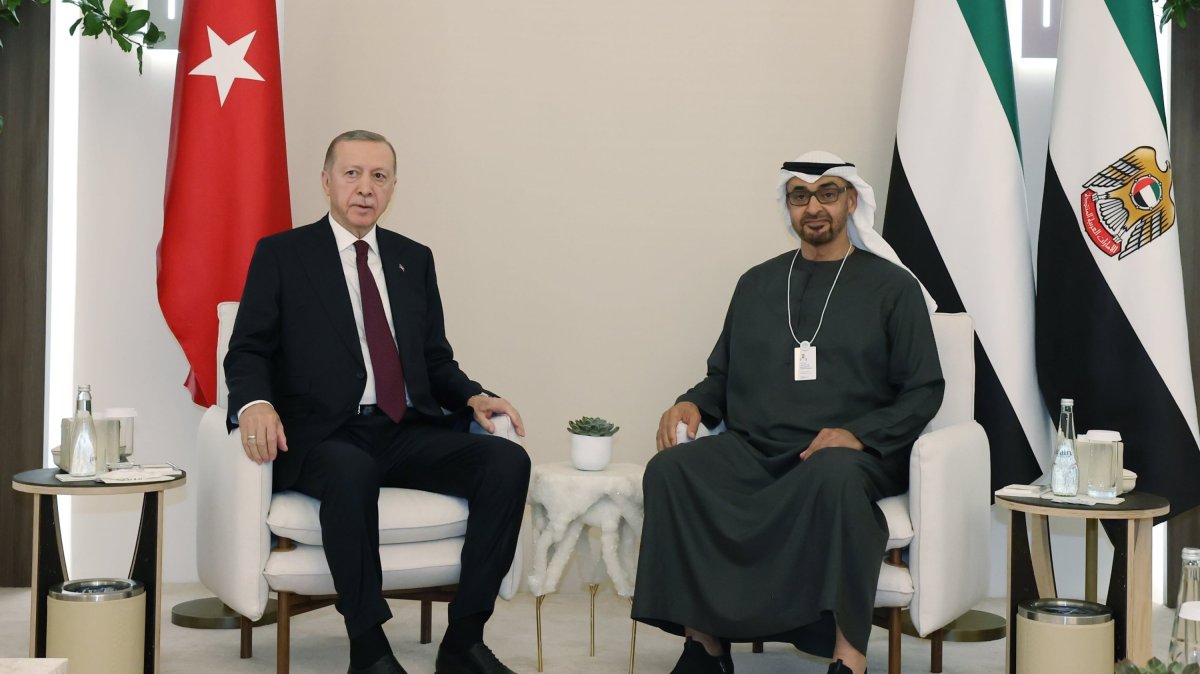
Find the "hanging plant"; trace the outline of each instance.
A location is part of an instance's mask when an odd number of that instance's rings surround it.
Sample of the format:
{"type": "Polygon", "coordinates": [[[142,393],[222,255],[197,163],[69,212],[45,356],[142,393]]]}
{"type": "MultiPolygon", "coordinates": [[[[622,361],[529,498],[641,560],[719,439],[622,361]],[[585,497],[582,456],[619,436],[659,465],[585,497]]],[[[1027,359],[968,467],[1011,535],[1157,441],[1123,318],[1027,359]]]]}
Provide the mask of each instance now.
{"type": "MultiPolygon", "coordinates": [[[[151,20],[150,11],[143,9],[132,9],[127,0],[111,0],[106,11],[103,0],[61,0],[80,9],[81,16],[68,30],[72,36],[78,31],[83,35],[98,38],[105,35],[126,53],[134,52],[137,58],[139,75],[142,71],[144,50],[162,41],[167,36],[151,20]]],[[[18,28],[21,24],[17,11],[21,7],[23,0],[0,0],[0,18],[18,28]]],[[[52,0],[30,0],[36,4],[47,5],[52,0]]],[[[0,115],[0,132],[3,132],[4,120],[0,115]]]]}
{"type": "MultiPolygon", "coordinates": [[[[1186,14],[1190,11],[1200,9],[1200,0],[1163,0],[1163,12],[1160,24],[1160,31],[1173,19],[1180,29],[1185,29],[1187,26],[1186,14]]],[[[1160,0],[1153,0],[1157,2],[1160,0]]]]}

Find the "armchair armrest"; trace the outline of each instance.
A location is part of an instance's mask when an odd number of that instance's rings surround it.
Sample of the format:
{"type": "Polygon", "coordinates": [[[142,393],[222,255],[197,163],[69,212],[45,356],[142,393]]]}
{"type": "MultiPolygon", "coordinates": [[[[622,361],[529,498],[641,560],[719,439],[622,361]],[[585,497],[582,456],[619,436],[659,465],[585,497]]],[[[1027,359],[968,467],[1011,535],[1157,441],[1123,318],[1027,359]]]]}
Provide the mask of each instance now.
{"type": "MultiPolygon", "coordinates": [[[[516,549],[511,567],[502,580],[499,590],[499,596],[508,601],[515,595],[519,588],[522,571],[526,532],[523,524],[518,535],[518,539],[516,549]]],[[[505,438],[523,447],[523,439],[518,435],[510,418],[506,415],[496,415],[491,418],[495,429],[491,435],[505,438]]],[[[472,421],[470,427],[470,433],[489,434],[480,425],[472,421]]]]}
{"type": "Polygon", "coordinates": [[[270,464],[257,465],[246,456],[237,433],[229,434],[225,428],[226,409],[213,405],[202,417],[197,434],[197,469],[194,482],[197,487],[197,562],[200,581],[223,602],[238,613],[252,620],[260,618],[265,610],[268,596],[268,584],[263,572],[270,549],[270,534],[266,523],[272,495],[272,472],[270,464]]]}
{"type": "Polygon", "coordinates": [[[910,608],[911,619],[918,633],[924,636],[942,627],[972,608],[986,595],[989,574],[988,539],[990,528],[990,467],[988,438],[982,428],[975,420],[952,425],[922,435],[914,445],[910,462],[910,511],[914,532],[909,561],[915,591],[910,608]]]}

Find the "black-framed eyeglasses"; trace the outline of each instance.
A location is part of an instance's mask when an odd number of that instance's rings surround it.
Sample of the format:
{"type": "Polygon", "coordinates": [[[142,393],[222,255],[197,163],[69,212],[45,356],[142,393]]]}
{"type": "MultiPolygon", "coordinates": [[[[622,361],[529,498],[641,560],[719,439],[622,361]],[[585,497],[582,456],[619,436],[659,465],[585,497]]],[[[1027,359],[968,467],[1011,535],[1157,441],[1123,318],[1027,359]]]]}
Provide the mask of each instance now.
{"type": "Polygon", "coordinates": [[[815,196],[818,202],[822,204],[830,204],[836,202],[840,197],[849,188],[842,186],[825,186],[813,191],[809,191],[800,187],[787,193],[787,201],[789,205],[797,207],[802,207],[807,205],[811,198],[815,196]]]}

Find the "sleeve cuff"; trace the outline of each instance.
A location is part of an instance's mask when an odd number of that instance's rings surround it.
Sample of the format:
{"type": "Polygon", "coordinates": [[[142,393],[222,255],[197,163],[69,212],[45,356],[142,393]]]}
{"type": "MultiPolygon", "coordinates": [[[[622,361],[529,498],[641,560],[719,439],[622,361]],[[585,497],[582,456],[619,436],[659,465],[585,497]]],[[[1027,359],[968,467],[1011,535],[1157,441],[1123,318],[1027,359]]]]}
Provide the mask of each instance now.
{"type": "Polygon", "coordinates": [[[234,419],[235,423],[240,423],[240,418],[243,413],[250,407],[256,404],[263,403],[273,406],[269,401],[265,400],[254,400],[241,407],[237,412],[236,418],[234,419]]]}

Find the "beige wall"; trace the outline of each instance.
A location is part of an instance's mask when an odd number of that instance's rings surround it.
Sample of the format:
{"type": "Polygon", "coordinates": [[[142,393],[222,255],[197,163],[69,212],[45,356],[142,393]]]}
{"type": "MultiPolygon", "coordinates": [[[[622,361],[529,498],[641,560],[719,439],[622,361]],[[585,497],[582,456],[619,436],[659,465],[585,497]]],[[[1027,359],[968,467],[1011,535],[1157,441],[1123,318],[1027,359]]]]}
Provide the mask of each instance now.
{"type": "Polygon", "coordinates": [[[327,141],[342,130],[365,127],[387,134],[400,152],[399,186],[384,225],[434,248],[451,341],[467,373],[517,403],[529,427],[527,446],[536,463],[566,458],[566,420],[583,414],[604,416],[620,425],[615,460],[645,462],[659,415],[677,395],[701,378],[736,279],[747,267],[792,247],[772,195],[779,164],[808,149],[829,149],[858,164],[884,203],[912,3],[731,2],[711,0],[461,3],[364,0],[330,13],[327,3],[291,0],[286,5],[283,66],[289,161],[295,224],[312,222],[326,211],[317,176],[327,141]]]}

